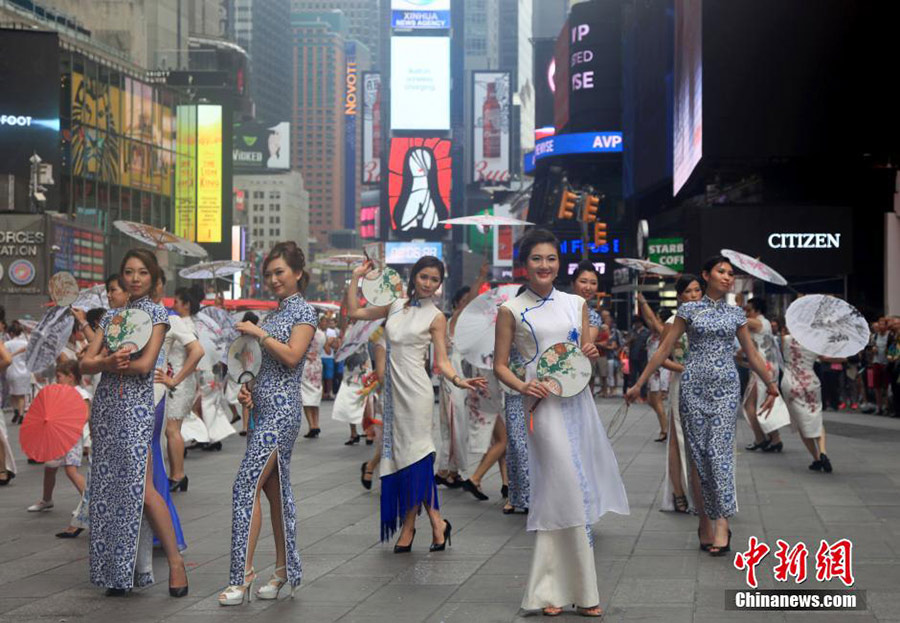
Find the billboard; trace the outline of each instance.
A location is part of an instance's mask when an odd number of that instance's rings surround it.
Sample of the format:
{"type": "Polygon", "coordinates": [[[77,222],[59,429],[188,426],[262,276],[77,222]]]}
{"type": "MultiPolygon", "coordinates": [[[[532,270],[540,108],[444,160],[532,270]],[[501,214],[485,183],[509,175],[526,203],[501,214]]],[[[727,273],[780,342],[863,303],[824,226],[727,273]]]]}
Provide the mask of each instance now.
{"type": "Polygon", "coordinates": [[[16,189],[15,196],[19,199],[12,207],[18,210],[28,210],[29,206],[21,201],[27,197],[31,171],[30,158],[36,153],[43,162],[51,166],[54,184],[45,183],[43,209],[59,210],[59,195],[57,189],[60,179],[60,64],[57,35],[53,33],[33,32],[22,30],[0,30],[0,85],[5,85],[0,91],[0,176],[14,176],[16,189]]]}
{"type": "Polygon", "coordinates": [[[380,73],[370,72],[363,74],[363,104],[362,127],[362,184],[379,184],[381,180],[381,157],[382,143],[381,106],[382,98],[380,73]]]}
{"type": "Polygon", "coordinates": [[[442,250],[442,243],[438,242],[385,242],[385,263],[389,265],[408,265],[415,264],[422,256],[433,256],[443,261],[442,250]]]}
{"type": "Polygon", "coordinates": [[[404,137],[391,139],[389,166],[388,193],[391,229],[399,235],[415,238],[438,239],[449,226],[441,226],[438,221],[449,218],[452,164],[451,155],[451,140],[436,138],[404,137]]]}
{"type": "Polygon", "coordinates": [[[197,107],[192,105],[177,106],[176,119],[177,128],[176,157],[175,217],[174,226],[175,234],[196,242],[197,171],[196,167],[197,155],[197,107]]]}
{"type": "Polygon", "coordinates": [[[70,272],[76,279],[80,287],[84,288],[99,283],[103,283],[106,277],[104,259],[104,234],[98,230],[90,229],[52,218],[50,239],[54,249],[52,256],[51,272],[55,274],[62,271],[70,272]]]}
{"type": "Polygon", "coordinates": [[[222,107],[217,105],[197,105],[197,204],[196,219],[197,243],[221,243],[223,218],[222,201],[223,172],[222,167],[222,107]]]}
{"type": "Polygon", "coordinates": [[[45,232],[45,216],[37,214],[8,214],[0,214],[0,294],[8,295],[27,294],[43,294],[47,279],[45,260],[47,253],[47,242],[45,232]]]}
{"type": "Polygon", "coordinates": [[[673,196],[677,194],[701,159],[703,122],[702,113],[702,0],[675,0],[675,48],[674,71],[673,128],[673,196]]]}
{"type": "Polygon", "coordinates": [[[450,41],[448,37],[432,37],[406,36],[391,38],[391,71],[390,124],[392,130],[450,130],[450,41]]]}
{"type": "Polygon", "coordinates": [[[344,119],[345,128],[344,139],[344,205],[343,228],[352,229],[356,227],[357,208],[356,169],[358,164],[357,157],[357,117],[360,109],[358,90],[359,76],[357,71],[356,48],[356,41],[348,41],[344,43],[345,59],[345,74],[344,119]]]}
{"type": "Polygon", "coordinates": [[[286,121],[274,123],[263,123],[254,121],[234,123],[233,130],[232,163],[236,169],[266,170],[290,170],[290,123],[286,121]]]}
{"type": "Polygon", "coordinates": [[[473,148],[473,178],[474,183],[508,184],[510,179],[510,72],[473,72],[473,115],[474,125],[473,148]]]}
{"type": "Polygon", "coordinates": [[[391,24],[393,28],[404,30],[421,30],[447,29],[451,27],[450,18],[451,0],[391,0],[391,24]]]}

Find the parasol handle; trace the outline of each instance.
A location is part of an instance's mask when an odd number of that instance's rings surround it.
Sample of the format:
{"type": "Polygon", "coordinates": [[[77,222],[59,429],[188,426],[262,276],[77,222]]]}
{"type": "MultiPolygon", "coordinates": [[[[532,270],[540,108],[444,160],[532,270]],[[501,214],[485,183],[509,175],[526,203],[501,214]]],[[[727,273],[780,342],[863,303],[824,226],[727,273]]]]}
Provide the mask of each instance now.
{"type": "Polygon", "coordinates": [[[533,435],[534,429],[534,414],[537,408],[543,399],[544,398],[538,398],[529,410],[529,430],[533,435]]]}

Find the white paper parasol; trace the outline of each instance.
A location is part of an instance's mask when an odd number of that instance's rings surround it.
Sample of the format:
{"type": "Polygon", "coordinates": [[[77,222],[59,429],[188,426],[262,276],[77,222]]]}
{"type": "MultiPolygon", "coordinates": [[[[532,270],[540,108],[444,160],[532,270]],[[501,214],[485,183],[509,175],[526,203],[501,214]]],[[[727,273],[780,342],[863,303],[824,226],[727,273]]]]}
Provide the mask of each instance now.
{"type": "Polygon", "coordinates": [[[721,249],[721,254],[730,260],[734,266],[754,277],[773,284],[785,286],[789,283],[783,276],[766,264],[757,259],[745,254],[729,249],[721,249]]]}
{"type": "Polygon", "coordinates": [[[209,253],[199,245],[186,239],[161,229],[144,224],[130,221],[118,220],[113,222],[114,226],[125,234],[157,249],[171,251],[185,256],[196,257],[206,257],[209,253]]]}
{"type": "Polygon", "coordinates": [[[358,321],[351,325],[345,333],[343,342],[335,354],[334,358],[335,362],[341,362],[355,352],[362,346],[366,344],[373,333],[384,323],[384,319],[376,319],[378,320],[358,321]]]}
{"type": "Polygon", "coordinates": [[[52,365],[63,350],[72,332],[74,321],[71,311],[66,307],[52,307],[31,332],[26,349],[26,366],[29,371],[38,373],[42,372],[52,365]]]}
{"type": "Polygon", "coordinates": [[[518,285],[504,285],[487,291],[473,299],[461,312],[456,324],[453,340],[454,346],[465,360],[476,367],[488,369],[492,368],[495,343],[495,328],[499,305],[515,297],[519,287],[518,285]]]}
{"type": "Polygon", "coordinates": [[[78,308],[87,311],[91,309],[100,308],[109,309],[110,307],[105,285],[100,284],[90,287],[79,292],[77,298],[69,305],[74,308],[78,308]]]}
{"type": "Polygon", "coordinates": [[[339,254],[319,259],[317,259],[316,264],[323,267],[333,267],[348,270],[351,265],[361,263],[366,259],[364,255],[360,254],[339,254]]]}
{"type": "Polygon", "coordinates": [[[224,361],[229,347],[232,341],[230,332],[225,328],[221,327],[214,318],[206,314],[198,313],[195,318],[195,326],[198,337],[205,352],[202,362],[204,369],[210,368],[216,364],[224,361]]]}
{"type": "Polygon", "coordinates": [[[340,312],[340,306],[336,304],[332,303],[313,301],[309,301],[308,303],[317,310],[321,312],[340,312]]]}
{"type": "Polygon", "coordinates": [[[439,221],[440,224],[459,225],[471,225],[484,227],[495,226],[519,226],[532,225],[535,223],[510,217],[487,214],[481,214],[462,217],[458,217],[439,221]]]}
{"type": "Polygon", "coordinates": [[[188,279],[209,279],[224,278],[241,272],[247,268],[247,264],[243,262],[231,260],[217,260],[219,261],[203,262],[184,268],[179,271],[179,276],[188,279]]]}
{"type": "Polygon", "coordinates": [[[786,324],[791,334],[802,346],[819,355],[829,357],[849,357],[857,354],[868,345],[870,334],[869,326],[865,318],[855,307],[840,299],[826,295],[809,295],[798,298],[790,305],[786,313],[786,324]]]}
{"type": "Polygon", "coordinates": [[[670,268],[660,264],[646,260],[635,258],[616,258],[615,262],[627,267],[640,272],[654,274],[662,276],[678,276],[678,272],[670,268]]]}
{"type": "Polygon", "coordinates": [[[76,300],[79,294],[79,286],[74,276],[70,272],[62,271],[54,274],[50,279],[48,285],[48,291],[51,299],[59,306],[69,306],[76,300]]]}

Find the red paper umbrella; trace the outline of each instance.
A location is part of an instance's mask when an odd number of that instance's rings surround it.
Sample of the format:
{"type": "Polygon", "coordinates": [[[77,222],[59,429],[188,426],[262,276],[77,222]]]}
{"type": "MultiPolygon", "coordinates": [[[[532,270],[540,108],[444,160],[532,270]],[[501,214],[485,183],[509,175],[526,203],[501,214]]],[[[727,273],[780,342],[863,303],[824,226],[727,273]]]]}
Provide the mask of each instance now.
{"type": "Polygon", "coordinates": [[[74,386],[54,384],[41,389],[30,406],[20,430],[20,445],[27,456],[35,461],[44,462],[63,457],[72,447],[83,433],[83,428],[88,416],[88,410],[84,399],[74,386]]]}

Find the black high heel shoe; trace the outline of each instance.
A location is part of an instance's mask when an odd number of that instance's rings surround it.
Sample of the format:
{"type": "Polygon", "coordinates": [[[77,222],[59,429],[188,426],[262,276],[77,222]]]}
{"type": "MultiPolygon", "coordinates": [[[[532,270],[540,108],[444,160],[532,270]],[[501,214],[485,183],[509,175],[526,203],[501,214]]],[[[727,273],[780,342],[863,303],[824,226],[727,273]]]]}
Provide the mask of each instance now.
{"type": "Polygon", "coordinates": [[[763,450],[764,452],[768,448],[771,442],[767,437],[762,442],[749,444],[744,448],[749,451],[763,450]]]}
{"type": "Polygon", "coordinates": [[[501,488],[501,497],[505,499],[508,498],[509,489],[508,485],[503,484],[501,488]]]}
{"type": "Polygon", "coordinates": [[[775,453],[773,452],[781,453],[783,448],[783,442],[779,441],[778,443],[774,444],[770,444],[766,447],[761,449],[763,452],[770,453],[775,453]]]}
{"type": "Polygon", "coordinates": [[[711,543],[703,543],[701,536],[701,530],[698,526],[697,532],[698,536],[698,541],[700,541],[699,548],[702,551],[707,552],[712,545],[711,543]]]}
{"type": "Polygon", "coordinates": [[[359,444],[361,438],[360,435],[356,435],[352,437],[349,440],[343,444],[346,446],[351,446],[357,444],[359,444]]]}
{"type": "Polygon", "coordinates": [[[728,540],[726,545],[722,546],[710,545],[707,551],[710,556],[716,557],[720,557],[725,556],[726,553],[730,552],[730,544],[732,536],[732,532],[729,528],[728,533],[728,540]]]}
{"type": "Polygon", "coordinates": [[[307,434],[304,435],[304,438],[312,439],[313,438],[318,438],[320,433],[321,429],[318,428],[314,428],[309,430],[307,434]]]}
{"type": "Polygon", "coordinates": [[[472,482],[471,479],[467,479],[462,481],[462,485],[463,489],[469,492],[480,501],[484,501],[490,498],[480,490],[479,487],[472,482]]]}
{"type": "Polygon", "coordinates": [[[440,544],[432,543],[429,549],[430,553],[431,552],[445,551],[446,547],[452,545],[451,541],[451,537],[452,527],[449,521],[445,519],[444,542],[440,544]]]}
{"type": "Polygon", "coordinates": [[[107,588],[105,595],[108,597],[124,597],[128,593],[128,589],[114,588],[107,588]]]}
{"type": "Polygon", "coordinates": [[[829,458],[823,453],[820,454],[820,459],[823,471],[826,473],[832,473],[833,469],[832,465],[829,458]]]}
{"type": "Polygon", "coordinates": [[[173,480],[170,480],[169,488],[170,492],[174,492],[179,490],[185,493],[188,489],[188,477],[184,476],[183,478],[177,481],[173,480]]]}
{"type": "Polygon", "coordinates": [[[371,475],[374,473],[367,470],[367,462],[363,462],[361,466],[361,478],[360,476],[362,486],[367,490],[371,490],[372,484],[372,479],[366,480],[365,477],[367,475],[371,475]]]}
{"type": "Polygon", "coordinates": [[[58,538],[68,539],[72,539],[76,538],[83,532],[84,528],[78,528],[73,532],[65,531],[54,534],[58,538]]]}
{"type": "Polygon", "coordinates": [[[412,538],[409,544],[410,545],[402,546],[395,544],[393,552],[396,554],[401,553],[407,553],[411,552],[412,545],[416,534],[416,530],[414,528],[412,538]]]}
{"type": "MultiPolygon", "coordinates": [[[[169,593],[171,597],[179,598],[187,596],[189,591],[189,587],[187,584],[183,586],[175,587],[169,586],[169,593]]],[[[187,577],[186,568],[185,569],[185,577],[187,577]]]]}
{"type": "Polygon", "coordinates": [[[209,452],[214,451],[222,451],[222,442],[216,442],[214,443],[205,445],[201,450],[209,452]]]}

